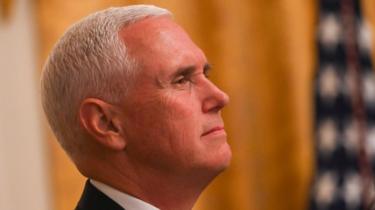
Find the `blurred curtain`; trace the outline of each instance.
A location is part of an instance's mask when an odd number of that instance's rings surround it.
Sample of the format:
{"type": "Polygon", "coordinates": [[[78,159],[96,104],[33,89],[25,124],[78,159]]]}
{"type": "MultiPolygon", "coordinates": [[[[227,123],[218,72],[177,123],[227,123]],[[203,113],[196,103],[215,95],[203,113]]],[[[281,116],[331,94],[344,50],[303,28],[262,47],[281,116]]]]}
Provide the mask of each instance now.
{"type": "MultiPolygon", "coordinates": [[[[175,14],[176,21],[181,24],[204,51],[214,67],[212,79],[231,96],[231,103],[223,112],[230,143],[234,154],[231,167],[214,181],[199,200],[195,210],[220,210],[237,209],[260,210],[302,210],[306,207],[311,176],[313,172],[312,125],[312,80],[315,66],[315,31],[317,6],[315,1],[283,0],[266,1],[262,0],[233,0],[229,1],[219,0],[151,0],[145,1],[127,0],[37,0],[36,11],[39,22],[41,65],[58,38],[69,25],[93,11],[111,6],[145,3],[155,4],[170,10],[175,14]]],[[[53,182],[55,210],[73,209],[80,195],[84,181],[49,133],[51,153],[51,174],[53,182]]],[[[365,0],[366,14],[371,20],[373,33],[375,22],[375,1],[365,0]]]]}
{"type": "Polygon", "coordinates": [[[35,22],[33,8],[34,4],[28,0],[0,0],[0,210],[16,210],[20,209],[37,210],[44,210],[51,209],[50,203],[49,180],[48,168],[46,166],[46,147],[42,129],[41,114],[39,104],[38,89],[37,65],[36,61],[39,56],[36,47],[36,35],[35,22]]]}

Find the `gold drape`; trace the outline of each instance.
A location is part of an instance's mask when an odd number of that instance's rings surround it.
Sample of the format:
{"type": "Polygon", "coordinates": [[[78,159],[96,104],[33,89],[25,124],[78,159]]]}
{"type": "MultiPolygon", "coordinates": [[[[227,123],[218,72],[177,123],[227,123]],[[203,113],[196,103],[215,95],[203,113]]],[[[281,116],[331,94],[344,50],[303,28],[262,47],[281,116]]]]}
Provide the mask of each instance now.
{"type": "Polygon", "coordinates": [[[13,7],[14,3],[13,0],[0,0],[0,20],[3,19],[7,20],[11,14],[13,7]]]}
{"type": "MultiPolygon", "coordinates": [[[[128,0],[38,0],[36,10],[39,24],[41,51],[41,62],[44,61],[53,44],[68,25],[93,11],[107,7],[139,3],[151,3],[170,9],[175,15],[175,19],[181,24],[204,51],[214,67],[213,80],[231,96],[231,104],[223,111],[227,129],[234,156],[231,167],[209,186],[194,209],[205,210],[237,209],[260,210],[305,210],[313,164],[312,135],[312,83],[315,61],[315,47],[316,1],[284,0],[267,1],[261,0],[233,0],[229,1],[219,0],[150,0],[146,1],[128,0]]],[[[51,148],[51,171],[54,196],[55,210],[73,209],[80,195],[84,179],[79,175],[65,155],[57,145],[56,141],[50,140],[51,148]]],[[[374,27],[374,0],[366,0],[366,13],[371,19],[374,27]]],[[[50,133],[48,138],[53,139],[50,133]]]]}

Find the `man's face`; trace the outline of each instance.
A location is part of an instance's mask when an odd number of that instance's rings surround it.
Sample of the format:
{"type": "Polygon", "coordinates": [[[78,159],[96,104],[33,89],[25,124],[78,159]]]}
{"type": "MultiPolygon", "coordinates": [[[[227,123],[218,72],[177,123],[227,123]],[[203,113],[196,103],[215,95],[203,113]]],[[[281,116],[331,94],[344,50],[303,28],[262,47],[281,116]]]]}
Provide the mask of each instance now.
{"type": "Polygon", "coordinates": [[[159,17],[146,19],[125,28],[120,34],[124,40],[131,56],[135,57],[140,64],[134,86],[122,103],[124,130],[127,142],[126,152],[130,160],[154,169],[167,171],[171,173],[188,173],[199,170],[201,171],[218,172],[227,167],[231,158],[231,151],[226,139],[226,135],[220,111],[228,102],[228,96],[214,85],[207,77],[210,67],[204,54],[191,40],[187,34],[175,23],[169,17],[159,17]]]}

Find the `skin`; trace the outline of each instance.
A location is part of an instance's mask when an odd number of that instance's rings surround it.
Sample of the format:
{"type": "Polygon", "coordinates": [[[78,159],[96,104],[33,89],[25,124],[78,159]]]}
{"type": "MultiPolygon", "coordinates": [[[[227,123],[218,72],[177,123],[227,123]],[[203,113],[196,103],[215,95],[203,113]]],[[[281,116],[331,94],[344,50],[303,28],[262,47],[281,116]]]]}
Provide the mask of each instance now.
{"type": "Polygon", "coordinates": [[[163,210],[174,209],[191,209],[200,194],[210,181],[229,165],[231,157],[231,151],[226,138],[223,121],[220,114],[221,110],[228,102],[228,96],[211,82],[208,78],[210,67],[204,53],[191,40],[184,30],[168,17],[154,17],[144,19],[121,30],[120,34],[127,46],[130,54],[137,59],[141,65],[134,82],[134,86],[119,104],[110,104],[95,98],[88,98],[82,102],[80,110],[80,119],[82,126],[87,132],[88,148],[93,156],[76,161],[79,170],[85,175],[107,184],[115,188],[139,198],[163,210]]]}

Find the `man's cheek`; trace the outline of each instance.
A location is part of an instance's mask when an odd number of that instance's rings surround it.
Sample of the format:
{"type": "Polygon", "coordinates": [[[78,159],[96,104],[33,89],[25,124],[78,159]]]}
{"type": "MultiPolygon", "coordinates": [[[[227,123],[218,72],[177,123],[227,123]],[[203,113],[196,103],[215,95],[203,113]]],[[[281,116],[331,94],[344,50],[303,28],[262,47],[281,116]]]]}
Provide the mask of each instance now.
{"type": "Polygon", "coordinates": [[[164,100],[163,104],[166,109],[169,113],[170,116],[175,120],[186,120],[193,117],[197,114],[196,109],[198,108],[197,104],[194,103],[194,100],[192,100],[190,95],[186,96],[180,97],[170,97],[164,100]]]}

